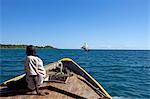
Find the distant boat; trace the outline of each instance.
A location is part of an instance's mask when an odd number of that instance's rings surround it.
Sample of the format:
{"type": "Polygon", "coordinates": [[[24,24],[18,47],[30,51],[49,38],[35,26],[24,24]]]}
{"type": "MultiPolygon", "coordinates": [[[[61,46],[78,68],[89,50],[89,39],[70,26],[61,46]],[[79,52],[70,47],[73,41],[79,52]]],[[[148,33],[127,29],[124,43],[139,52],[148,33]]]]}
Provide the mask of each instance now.
{"type": "Polygon", "coordinates": [[[85,51],[89,51],[89,48],[87,43],[84,43],[84,44],[81,48],[85,50],[85,51]]]}

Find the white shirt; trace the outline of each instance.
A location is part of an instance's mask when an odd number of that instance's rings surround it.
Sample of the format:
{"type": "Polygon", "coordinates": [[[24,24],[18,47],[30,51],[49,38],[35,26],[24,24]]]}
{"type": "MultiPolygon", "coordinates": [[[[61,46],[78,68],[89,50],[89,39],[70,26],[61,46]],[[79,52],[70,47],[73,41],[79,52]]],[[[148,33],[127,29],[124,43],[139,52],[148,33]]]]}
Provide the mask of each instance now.
{"type": "Polygon", "coordinates": [[[37,78],[38,76],[37,80],[38,78],[38,85],[41,85],[43,83],[44,79],[46,76],[46,72],[43,66],[43,61],[39,58],[36,56],[27,56],[25,62],[25,68],[26,76],[26,80],[28,84],[28,88],[30,89],[34,89],[35,87],[35,83],[34,85],[33,78],[32,79],[31,75],[38,75],[37,78]]]}

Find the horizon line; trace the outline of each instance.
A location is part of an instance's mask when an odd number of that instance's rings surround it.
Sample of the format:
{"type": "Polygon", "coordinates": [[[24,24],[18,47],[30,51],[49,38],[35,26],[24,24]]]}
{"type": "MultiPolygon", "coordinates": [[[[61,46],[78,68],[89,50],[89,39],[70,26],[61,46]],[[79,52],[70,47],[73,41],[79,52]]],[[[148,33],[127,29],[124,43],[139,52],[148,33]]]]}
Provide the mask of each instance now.
{"type": "MultiPolygon", "coordinates": [[[[109,48],[105,47],[107,48],[104,47],[102,48],[89,48],[89,50],[150,50],[150,48],[123,48],[117,47],[119,48],[115,48],[111,47],[113,48],[109,48]]],[[[41,45],[29,44],[12,44],[8,43],[10,44],[7,43],[3,44],[5,43],[0,43],[2,45],[27,45],[40,46],[50,46],[54,47],[58,49],[69,49],[67,50],[71,49],[76,50],[82,49],[80,48],[59,48],[52,45],[45,44],[41,45]]]]}

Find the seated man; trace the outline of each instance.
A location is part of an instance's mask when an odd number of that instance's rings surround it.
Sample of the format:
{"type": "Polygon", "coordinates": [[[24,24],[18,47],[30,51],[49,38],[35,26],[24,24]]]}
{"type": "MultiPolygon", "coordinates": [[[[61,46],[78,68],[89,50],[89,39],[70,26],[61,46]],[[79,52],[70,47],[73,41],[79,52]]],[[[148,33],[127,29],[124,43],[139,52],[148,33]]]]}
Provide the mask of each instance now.
{"type": "Polygon", "coordinates": [[[26,54],[27,56],[25,60],[25,67],[26,77],[25,75],[28,89],[34,90],[35,89],[38,95],[45,95],[45,93],[39,91],[39,86],[43,83],[44,79],[46,76],[46,72],[43,66],[43,61],[36,55],[36,51],[34,46],[30,45],[31,46],[27,46],[26,50],[26,54]]]}
{"type": "Polygon", "coordinates": [[[43,66],[43,61],[36,55],[36,51],[34,46],[30,45],[31,46],[27,46],[26,50],[26,54],[27,56],[25,60],[25,71],[26,75],[22,78],[16,81],[11,81],[6,84],[8,88],[17,90],[20,89],[18,90],[23,89],[24,91],[22,92],[27,92],[29,91],[36,90],[37,94],[40,95],[45,95],[49,93],[44,93],[39,91],[39,86],[43,83],[44,79],[46,76],[46,72],[43,66]]]}

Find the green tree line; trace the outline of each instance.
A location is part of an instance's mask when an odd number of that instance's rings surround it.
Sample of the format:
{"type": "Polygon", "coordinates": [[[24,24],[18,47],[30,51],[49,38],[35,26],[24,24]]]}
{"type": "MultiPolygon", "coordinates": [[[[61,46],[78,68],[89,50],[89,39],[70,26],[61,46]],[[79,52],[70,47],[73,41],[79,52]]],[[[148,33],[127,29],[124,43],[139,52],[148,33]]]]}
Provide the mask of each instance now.
{"type": "MultiPolygon", "coordinates": [[[[7,44],[0,44],[0,48],[25,48],[29,45],[19,45],[7,44]]],[[[46,48],[57,49],[51,46],[36,46],[36,48],[46,48]]]]}

